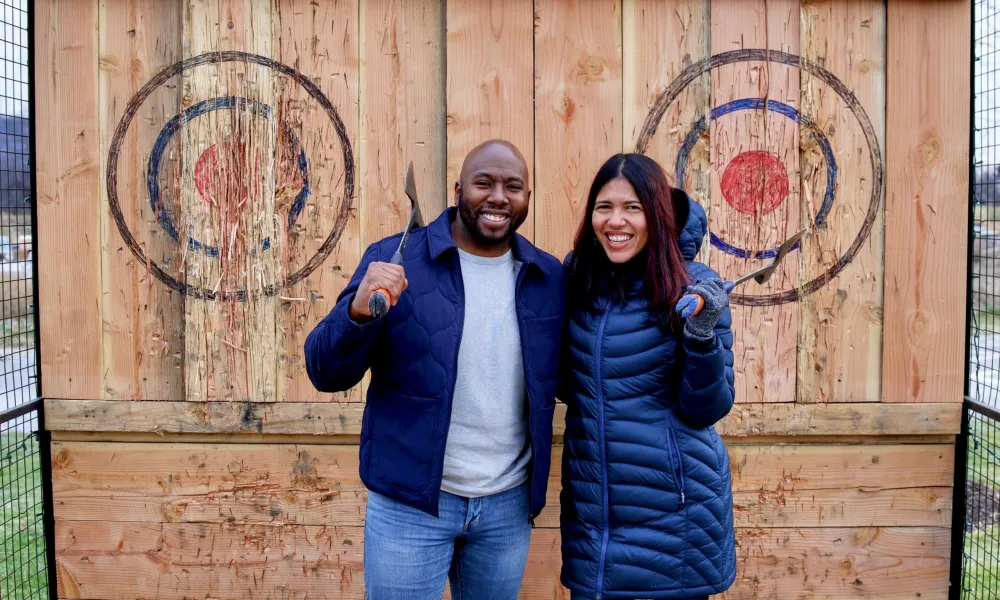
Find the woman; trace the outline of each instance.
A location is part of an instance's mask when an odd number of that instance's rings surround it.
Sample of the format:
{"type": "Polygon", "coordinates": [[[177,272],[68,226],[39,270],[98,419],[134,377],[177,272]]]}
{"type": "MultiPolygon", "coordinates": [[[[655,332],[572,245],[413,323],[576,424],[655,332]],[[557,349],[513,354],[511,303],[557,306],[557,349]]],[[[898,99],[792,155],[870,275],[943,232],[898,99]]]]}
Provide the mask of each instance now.
{"type": "Polygon", "coordinates": [[[705,265],[693,261],[707,232],[707,218],[701,207],[680,190],[670,188],[661,166],[643,155],[627,154],[614,156],[600,168],[590,190],[585,217],[567,261],[569,306],[559,396],[568,405],[562,470],[561,517],[563,566],[561,579],[574,598],[673,599],[703,598],[726,590],[736,577],[731,487],[727,452],[713,425],[730,411],[734,398],[731,320],[728,297],[718,276],[705,265]],[[685,293],[702,295],[705,304],[699,313],[682,320],[673,308],[685,293]]]}

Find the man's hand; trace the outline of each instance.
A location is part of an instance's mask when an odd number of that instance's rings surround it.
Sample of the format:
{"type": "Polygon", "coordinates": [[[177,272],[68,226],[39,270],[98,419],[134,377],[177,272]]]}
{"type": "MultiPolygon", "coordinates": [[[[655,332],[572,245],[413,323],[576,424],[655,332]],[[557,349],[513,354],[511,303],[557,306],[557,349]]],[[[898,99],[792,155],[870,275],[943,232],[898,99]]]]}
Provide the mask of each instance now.
{"type": "Polygon", "coordinates": [[[349,317],[356,322],[362,322],[371,320],[372,316],[369,310],[369,299],[375,291],[381,289],[387,292],[389,305],[394,307],[408,284],[403,266],[382,262],[372,262],[368,268],[349,307],[349,317]]]}

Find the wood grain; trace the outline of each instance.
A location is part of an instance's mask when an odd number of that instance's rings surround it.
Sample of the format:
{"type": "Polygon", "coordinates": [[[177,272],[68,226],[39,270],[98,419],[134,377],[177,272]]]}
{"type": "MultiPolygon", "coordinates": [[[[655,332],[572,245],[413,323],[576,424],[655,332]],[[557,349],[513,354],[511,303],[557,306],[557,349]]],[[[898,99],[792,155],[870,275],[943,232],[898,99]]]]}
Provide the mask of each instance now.
{"type": "MultiPolygon", "coordinates": [[[[710,0],[683,0],[667,3],[651,0],[623,0],[623,62],[624,78],[623,95],[624,143],[626,151],[639,151],[657,161],[665,170],[673,185],[677,186],[681,183],[676,176],[678,152],[692,126],[701,118],[709,119],[712,92],[710,75],[707,71],[699,75],[667,106],[659,120],[649,120],[660,98],[686,67],[709,58],[711,52],[710,0]]],[[[710,139],[707,131],[690,153],[684,176],[683,189],[706,210],[710,212],[710,139]]],[[[710,256],[707,237],[697,260],[708,263],[710,256]]]]}
{"type": "Polygon", "coordinates": [[[803,218],[816,224],[800,250],[801,284],[823,277],[851,248],[867,223],[871,228],[866,241],[844,270],[820,289],[800,300],[797,402],[877,402],[881,399],[882,309],[884,230],[884,204],[879,203],[876,212],[871,213],[873,190],[881,200],[882,182],[876,171],[881,169],[885,135],[885,3],[873,1],[849,3],[822,1],[802,5],[802,56],[832,73],[854,94],[870,122],[879,147],[873,152],[869,149],[862,122],[844,99],[828,83],[806,70],[801,70],[801,113],[815,124],[817,132],[802,128],[800,154],[803,218]],[[839,177],[831,210],[820,224],[813,219],[823,207],[831,166],[820,145],[820,133],[828,138],[839,177]]]}
{"type": "Polygon", "coordinates": [[[445,86],[444,7],[442,0],[377,0],[362,4],[362,51],[361,72],[362,90],[361,117],[363,132],[361,143],[361,242],[363,247],[403,230],[410,218],[410,204],[404,192],[404,177],[408,163],[412,161],[421,211],[425,224],[437,218],[446,206],[445,86]]]}
{"type": "Polygon", "coordinates": [[[537,172],[535,179],[535,243],[561,260],[572,249],[575,236],[583,218],[591,183],[601,165],[614,154],[622,152],[622,72],[621,39],[622,13],[620,0],[540,0],[535,3],[536,24],[535,37],[535,69],[537,73],[535,92],[535,143],[537,172]]]}
{"type": "MultiPolygon", "coordinates": [[[[66,442],[53,444],[53,483],[56,519],[63,521],[234,523],[363,526],[367,493],[358,476],[358,450],[355,446],[202,444],[178,444],[66,442]]],[[[949,526],[951,515],[951,462],[954,450],[948,445],[810,445],[769,447],[731,443],[728,448],[733,467],[734,510],[737,527],[922,526],[949,526]],[[920,470],[904,471],[908,461],[919,462],[920,470]]],[[[536,522],[541,527],[558,527],[562,447],[555,446],[546,507],[536,522]]]]}
{"type": "Polygon", "coordinates": [[[102,336],[101,250],[100,141],[98,103],[98,1],[86,0],[71,3],[39,2],[35,13],[36,41],[33,76],[36,101],[37,170],[39,237],[37,243],[39,263],[46,265],[38,283],[40,328],[41,368],[46,374],[41,393],[85,399],[104,398],[101,342],[102,336]]]}
{"type": "Polygon", "coordinates": [[[965,328],[961,316],[965,306],[968,215],[971,29],[970,1],[928,3],[903,0],[889,4],[887,13],[886,204],[884,356],[881,397],[887,402],[963,401],[965,328]]]}
{"type": "MultiPolygon", "coordinates": [[[[483,142],[496,138],[505,139],[517,147],[527,163],[529,172],[529,188],[534,189],[535,160],[533,110],[534,72],[523,66],[533,64],[534,9],[532,0],[494,0],[485,4],[477,0],[449,0],[446,4],[447,80],[446,87],[447,122],[447,175],[449,203],[454,200],[453,186],[458,180],[463,162],[468,152],[483,142]]],[[[528,216],[517,232],[530,240],[534,239],[534,202],[530,202],[528,216]]]]}
{"type": "MultiPolygon", "coordinates": [[[[289,597],[363,599],[363,529],[354,527],[173,524],[64,522],[57,524],[56,541],[60,598],[115,599],[131,598],[125,590],[149,590],[146,597],[162,600],[196,597],[255,599],[289,597]]],[[[806,591],[814,597],[862,596],[895,599],[943,596],[946,592],[950,538],[946,528],[867,528],[737,530],[738,576],[736,583],[722,598],[785,598],[806,591]]],[[[566,598],[567,591],[559,584],[560,549],[558,529],[535,529],[532,534],[531,552],[519,598],[566,598]]]]}
{"type": "MultiPolygon", "coordinates": [[[[243,335],[245,322],[241,319],[230,322],[220,313],[225,309],[211,297],[185,298],[185,340],[184,363],[186,399],[196,401],[227,400],[247,398],[249,393],[246,376],[246,349],[235,340],[243,335]],[[228,325],[227,335],[223,337],[222,324],[228,325]],[[220,339],[224,339],[229,343],[224,346],[220,339]]],[[[183,251],[183,282],[200,290],[215,290],[223,284],[219,260],[200,248],[190,249],[189,238],[218,248],[222,246],[218,220],[213,218],[212,204],[202,198],[195,183],[195,171],[200,155],[212,146],[229,111],[211,111],[187,124],[178,133],[181,144],[181,208],[178,229],[179,243],[183,251]]],[[[183,54],[184,59],[220,49],[220,13],[226,0],[187,0],[184,7],[183,54]]],[[[229,95],[227,66],[209,65],[182,73],[182,108],[186,109],[200,100],[229,95]]],[[[234,183],[229,175],[220,173],[217,167],[215,177],[222,184],[234,183]]],[[[225,290],[232,293],[232,276],[225,283],[225,290]]],[[[234,310],[239,301],[229,300],[225,302],[234,310]]],[[[226,165],[229,153],[224,153],[219,161],[226,165]]]]}
{"type": "MultiPolygon", "coordinates": [[[[711,248],[709,264],[729,280],[763,266],[768,259],[754,259],[754,253],[777,247],[800,228],[799,145],[798,124],[792,119],[763,107],[731,112],[711,122],[711,172],[710,230],[724,242],[751,254],[745,259],[711,248]],[[748,152],[765,153],[780,171],[772,174],[764,169],[762,159],[751,158],[743,177],[730,170],[738,158],[748,152]],[[783,180],[787,181],[786,193],[775,192],[778,203],[767,205],[765,190],[783,180]],[[734,208],[744,198],[743,213],[734,208]],[[722,181],[732,175],[732,182],[724,186],[722,181]]],[[[798,336],[798,310],[795,305],[733,306],[733,327],[735,338],[737,402],[793,402],[796,397],[796,360],[798,336]]],[[[739,49],[766,49],[798,54],[800,41],[799,4],[796,0],[712,0],[712,55],[739,49]]],[[[799,68],[772,61],[740,61],[711,70],[713,109],[745,98],[779,102],[796,109],[799,103],[799,68]]],[[[746,283],[737,293],[753,296],[771,294],[798,284],[798,265],[796,260],[785,260],[766,284],[746,283]]]]}
{"type": "MultiPolygon", "coordinates": [[[[128,402],[45,399],[46,429],[53,431],[190,433],[230,433],[251,435],[359,435],[363,405],[348,403],[282,403],[275,405],[259,403],[128,402]]],[[[794,436],[880,436],[903,435],[954,435],[959,432],[961,411],[959,406],[937,403],[916,404],[906,406],[878,403],[853,404],[778,405],[766,404],[737,406],[715,427],[720,434],[728,437],[779,436],[794,440],[794,436]]],[[[565,420],[565,404],[557,403],[553,424],[556,440],[562,436],[565,420]]]]}
{"type": "Polygon", "coordinates": [[[286,402],[361,401],[359,386],[342,393],[322,394],[315,389],[307,377],[304,358],[304,341],[317,323],[327,316],[360,260],[362,248],[359,212],[362,207],[357,178],[360,131],[357,106],[360,100],[360,38],[357,0],[315,3],[308,0],[276,0],[273,22],[276,58],[309,79],[331,103],[343,125],[348,148],[343,147],[336,125],[317,100],[298,83],[285,76],[277,78],[279,119],[298,141],[298,149],[289,135],[284,137],[279,147],[278,207],[287,239],[282,259],[286,278],[301,270],[314,258],[343,219],[335,247],[320,265],[300,281],[281,291],[280,318],[282,341],[279,357],[279,399],[286,402]],[[303,152],[308,165],[309,191],[299,215],[291,227],[287,216],[301,188],[300,174],[294,169],[296,152],[303,152]]]}
{"type": "MultiPolygon", "coordinates": [[[[109,210],[102,208],[102,245],[104,305],[102,320],[103,397],[114,400],[135,400],[159,397],[180,400],[184,398],[183,356],[184,342],[184,296],[164,285],[132,254],[109,210]]],[[[106,173],[112,138],[131,100],[154,74],[180,60],[183,11],[180,4],[141,0],[102,0],[100,7],[100,115],[102,174],[106,173]]],[[[141,117],[133,120],[118,152],[117,197],[126,227],[138,238],[147,257],[161,266],[180,265],[183,248],[168,235],[152,210],[146,185],[149,154],[165,124],[179,112],[180,96],[179,78],[173,78],[155,90],[138,109],[141,117]]],[[[175,175],[180,171],[179,145],[175,143],[159,163],[161,202],[175,214],[179,204],[175,175]]],[[[105,177],[101,176],[102,198],[109,197],[105,177]]],[[[178,268],[172,267],[174,277],[180,274],[178,268]]]]}

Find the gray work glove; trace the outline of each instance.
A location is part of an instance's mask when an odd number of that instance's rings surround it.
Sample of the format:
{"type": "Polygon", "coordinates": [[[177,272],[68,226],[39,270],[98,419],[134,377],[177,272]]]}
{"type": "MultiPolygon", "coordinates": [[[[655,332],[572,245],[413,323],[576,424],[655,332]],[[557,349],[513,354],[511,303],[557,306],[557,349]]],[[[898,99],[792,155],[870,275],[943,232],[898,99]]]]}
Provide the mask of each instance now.
{"type": "Polygon", "coordinates": [[[697,281],[687,289],[686,294],[699,294],[704,299],[704,306],[698,313],[687,318],[684,325],[684,334],[697,340],[707,342],[712,340],[714,335],[714,328],[720,315],[729,304],[729,297],[724,287],[724,283],[718,279],[710,279],[697,281]]]}

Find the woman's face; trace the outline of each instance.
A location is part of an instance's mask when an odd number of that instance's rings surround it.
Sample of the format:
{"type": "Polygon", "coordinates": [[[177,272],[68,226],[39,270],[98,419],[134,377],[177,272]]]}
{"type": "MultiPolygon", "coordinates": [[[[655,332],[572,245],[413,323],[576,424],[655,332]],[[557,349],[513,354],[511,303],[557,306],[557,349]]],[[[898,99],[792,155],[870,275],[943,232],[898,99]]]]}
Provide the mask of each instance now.
{"type": "Polygon", "coordinates": [[[614,263],[625,263],[646,247],[648,240],[647,224],[643,208],[631,184],[625,178],[617,178],[609,181],[598,193],[592,215],[592,225],[598,240],[603,247],[609,259],[614,263]]]}

